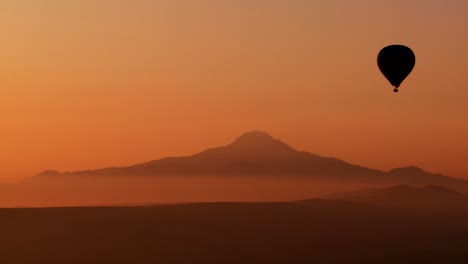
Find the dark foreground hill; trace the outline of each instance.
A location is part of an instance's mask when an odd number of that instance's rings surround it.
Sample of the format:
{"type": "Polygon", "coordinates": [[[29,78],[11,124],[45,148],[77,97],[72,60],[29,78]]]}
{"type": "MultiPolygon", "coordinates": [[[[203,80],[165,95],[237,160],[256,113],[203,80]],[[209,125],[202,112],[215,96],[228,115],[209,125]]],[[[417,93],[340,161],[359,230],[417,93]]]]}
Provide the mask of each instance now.
{"type": "Polygon", "coordinates": [[[423,187],[418,187],[402,185],[380,189],[364,190],[334,195],[333,197],[337,199],[360,203],[364,204],[375,205],[382,207],[415,210],[448,211],[468,211],[468,195],[457,192],[445,187],[432,185],[423,187]]]}
{"type": "Polygon", "coordinates": [[[97,264],[106,263],[192,263],[357,263],[361,264],[370,263],[468,263],[468,212],[463,209],[440,213],[424,210],[402,210],[335,200],[311,200],[306,202],[260,203],[217,203],[136,207],[21,209],[0,209],[0,263],[16,264],[41,263],[97,264]]]}

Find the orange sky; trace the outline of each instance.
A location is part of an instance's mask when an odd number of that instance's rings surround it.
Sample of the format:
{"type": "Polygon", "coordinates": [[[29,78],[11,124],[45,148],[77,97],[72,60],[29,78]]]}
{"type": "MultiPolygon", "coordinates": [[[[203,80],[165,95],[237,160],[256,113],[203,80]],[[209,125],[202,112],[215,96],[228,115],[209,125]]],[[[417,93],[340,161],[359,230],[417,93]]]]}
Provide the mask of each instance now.
{"type": "Polygon", "coordinates": [[[382,169],[415,164],[431,171],[468,178],[468,79],[465,72],[468,68],[467,0],[403,0],[341,0],[319,1],[297,0],[241,0],[219,1],[81,0],[6,0],[0,2],[0,181],[10,181],[28,177],[46,169],[75,170],[132,164],[167,156],[191,154],[209,147],[226,144],[244,132],[255,129],[263,130],[299,149],[323,155],[336,157],[365,166],[382,169]],[[394,94],[391,87],[377,69],[376,56],[382,47],[395,43],[410,45],[416,53],[417,65],[412,75],[405,81],[399,94],[394,94]]]}

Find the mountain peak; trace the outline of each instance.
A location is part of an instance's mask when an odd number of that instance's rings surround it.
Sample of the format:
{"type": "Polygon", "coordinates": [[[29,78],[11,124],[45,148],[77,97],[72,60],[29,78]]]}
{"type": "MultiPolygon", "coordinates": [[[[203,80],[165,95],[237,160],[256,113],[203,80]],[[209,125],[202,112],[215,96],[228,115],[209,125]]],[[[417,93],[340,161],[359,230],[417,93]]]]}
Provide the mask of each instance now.
{"type": "Polygon", "coordinates": [[[282,153],[284,154],[292,152],[296,152],[292,147],[281,141],[272,137],[272,136],[265,132],[256,130],[254,131],[248,132],[242,135],[229,145],[227,146],[232,149],[250,152],[255,153],[263,153],[267,154],[282,153]]]}
{"type": "Polygon", "coordinates": [[[46,170],[35,176],[24,180],[24,182],[30,182],[34,181],[39,180],[55,179],[63,175],[59,172],[54,170],[46,170]]]}
{"type": "Polygon", "coordinates": [[[233,144],[246,142],[251,143],[258,142],[262,142],[275,141],[275,140],[272,136],[265,132],[257,130],[253,130],[255,131],[252,131],[245,133],[236,139],[233,143],[233,144]]]}
{"type": "Polygon", "coordinates": [[[53,170],[47,170],[42,172],[37,176],[45,177],[49,177],[60,176],[61,174],[60,172],[53,170]]]}
{"type": "Polygon", "coordinates": [[[395,174],[423,174],[427,173],[427,172],[420,168],[415,166],[407,166],[409,167],[396,168],[391,170],[390,173],[395,174]]]}

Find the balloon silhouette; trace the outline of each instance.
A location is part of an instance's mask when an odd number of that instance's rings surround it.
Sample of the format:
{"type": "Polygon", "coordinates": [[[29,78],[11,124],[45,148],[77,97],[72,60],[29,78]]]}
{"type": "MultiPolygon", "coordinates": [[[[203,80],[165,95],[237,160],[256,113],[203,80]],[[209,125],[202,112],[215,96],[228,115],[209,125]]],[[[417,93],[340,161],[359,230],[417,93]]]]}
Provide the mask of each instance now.
{"type": "Polygon", "coordinates": [[[415,55],[411,49],[405,46],[401,45],[390,45],[381,50],[378,56],[378,66],[380,70],[390,83],[395,87],[394,92],[398,92],[398,88],[399,88],[401,84],[412,71],[415,65],[416,60],[415,55]]]}

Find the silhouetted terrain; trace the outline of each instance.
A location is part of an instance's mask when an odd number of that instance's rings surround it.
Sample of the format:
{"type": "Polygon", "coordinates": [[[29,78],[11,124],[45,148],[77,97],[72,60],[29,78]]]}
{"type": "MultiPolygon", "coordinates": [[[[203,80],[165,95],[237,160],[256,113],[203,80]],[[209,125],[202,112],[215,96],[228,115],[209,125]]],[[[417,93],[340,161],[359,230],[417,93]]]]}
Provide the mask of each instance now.
{"type": "Polygon", "coordinates": [[[394,186],[382,189],[366,190],[342,194],[334,195],[335,199],[350,201],[390,208],[418,210],[447,211],[468,211],[468,195],[462,194],[442,186],[435,186],[415,187],[402,185],[400,186],[394,186]]]}
{"type": "Polygon", "coordinates": [[[275,139],[265,132],[253,131],[243,135],[227,146],[210,149],[188,157],[166,158],[128,167],[120,167],[60,174],[56,172],[50,171],[38,176],[34,180],[43,177],[109,176],[144,176],[193,175],[221,175],[225,176],[234,175],[260,175],[273,176],[277,175],[300,176],[311,178],[352,182],[401,184],[438,185],[452,185],[458,188],[468,188],[468,181],[448,177],[438,174],[428,173],[417,167],[398,168],[388,172],[381,171],[350,164],[335,158],[325,157],[296,150],[285,143],[275,139]]]}
{"type": "Polygon", "coordinates": [[[443,186],[461,192],[468,193],[468,181],[426,172],[416,167],[401,168],[386,172],[354,165],[334,158],[325,157],[297,150],[263,132],[255,131],[243,135],[227,146],[209,149],[193,156],[166,158],[127,167],[118,167],[84,171],[60,173],[55,171],[46,171],[21,183],[0,187],[0,207],[95,205],[149,203],[211,202],[228,201],[278,201],[297,200],[318,197],[332,193],[395,185],[406,185],[419,186],[434,185],[443,186]]]}
{"type": "Polygon", "coordinates": [[[39,263],[89,263],[257,263],[451,263],[468,263],[468,212],[464,210],[452,210],[440,213],[429,210],[403,210],[338,200],[311,200],[296,202],[268,203],[216,203],[156,206],[152,207],[116,207],[32,209],[0,209],[0,263],[16,264],[39,263]]]}
{"type": "Polygon", "coordinates": [[[344,175],[352,179],[365,179],[372,180],[373,176],[381,174],[380,171],[370,169],[352,165],[334,158],[324,157],[304,152],[297,151],[288,145],[263,132],[255,131],[243,135],[227,146],[209,149],[189,157],[166,158],[128,167],[119,167],[59,174],[53,171],[49,171],[30,180],[40,180],[40,178],[90,176],[157,176],[180,175],[269,175],[300,175],[310,177],[339,177],[344,175]]]}

